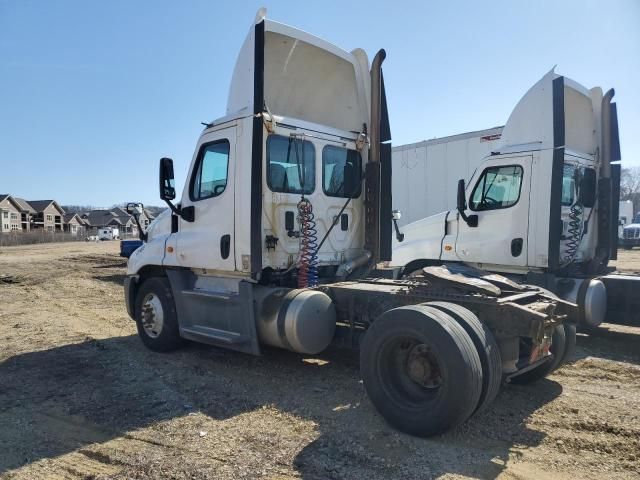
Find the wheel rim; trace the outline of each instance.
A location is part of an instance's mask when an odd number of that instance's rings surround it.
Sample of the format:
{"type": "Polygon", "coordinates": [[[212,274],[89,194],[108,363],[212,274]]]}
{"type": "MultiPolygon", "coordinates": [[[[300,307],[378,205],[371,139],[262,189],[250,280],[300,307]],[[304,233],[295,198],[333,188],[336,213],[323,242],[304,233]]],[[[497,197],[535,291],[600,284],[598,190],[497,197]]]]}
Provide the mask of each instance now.
{"type": "Polygon", "coordinates": [[[426,401],[434,400],[443,384],[442,369],[431,346],[415,338],[406,337],[390,340],[383,346],[379,360],[379,373],[388,397],[396,404],[405,408],[417,408],[426,401]]]}
{"type": "Polygon", "coordinates": [[[164,321],[164,318],[162,304],[158,296],[152,293],[148,293],[144,298],[142,303],[141,314],[142,312],[141,319],[142,327],[147,335],[152,338],[156,338],[161,334],[164,321]]]}
{"type": "Polygon", "coordinates": [[[405,368],[407,376],[414,382],[426,389],[433,389],[439,387],[442,381],[439,364],[427,344],[419,343],[411,347],[407,356],[405,368]]]}

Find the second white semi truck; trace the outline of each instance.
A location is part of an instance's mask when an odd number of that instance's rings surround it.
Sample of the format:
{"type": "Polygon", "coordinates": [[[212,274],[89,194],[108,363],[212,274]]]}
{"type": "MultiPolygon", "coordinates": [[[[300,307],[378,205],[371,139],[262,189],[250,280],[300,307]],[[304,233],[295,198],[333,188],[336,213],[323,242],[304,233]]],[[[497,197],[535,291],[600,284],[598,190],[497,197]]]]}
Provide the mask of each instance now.
{"type": "Polygon", "coordinates": [[[594,327],[604,321],[609,310],[611,318],[637,321],[639,308],[635,296],[625,294],[630,289],[640,289],[640,276],[615,275],[607,263],[617,258],[620,164],[617,123],[616,104],[612,101],[613,89],[604,94],[600,88],[587,89],[576,82],[551,71],[532,87],[518,103],[504,127],[395,148],[394,160],[394,208],[409,212],[410,223],[401,228],[394,244],[392,265],[401,268],[403,277],[430,265],[463,264],[506,275],[519,282],[539,285],[578,305],[575,321],[594,327]]]}

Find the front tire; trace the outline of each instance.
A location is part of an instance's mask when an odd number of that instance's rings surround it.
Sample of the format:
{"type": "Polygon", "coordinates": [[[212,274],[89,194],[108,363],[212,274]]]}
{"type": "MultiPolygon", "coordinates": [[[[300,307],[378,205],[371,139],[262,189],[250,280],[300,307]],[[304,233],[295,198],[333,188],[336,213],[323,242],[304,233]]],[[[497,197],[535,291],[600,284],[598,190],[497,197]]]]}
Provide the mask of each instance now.
{"type": "Polygon", "coordinates": [[[140,287],[136,296],[135,311],[135,316],[138,333],[145,346],[151,350],[159,352],[166,352],[174,350],[182,346],[184,340],[180,337],[175,303],[169,282],[165,277],[153,277],[144,281],[140,287]]]}
{"type": "Polygon", "coordinates": [[[382,416],[394,427],[409,434],[420,436],[428,436],[441,433],[465,421],[475,410],[482,391],[482,369],[479,356],[470,337],[460,325],[447,313],[426,305],[412,305],[393,309],[386,312],[377,319],[368,330],[361,346],[360,367],[364,385],[370,399],[382,416]]]}

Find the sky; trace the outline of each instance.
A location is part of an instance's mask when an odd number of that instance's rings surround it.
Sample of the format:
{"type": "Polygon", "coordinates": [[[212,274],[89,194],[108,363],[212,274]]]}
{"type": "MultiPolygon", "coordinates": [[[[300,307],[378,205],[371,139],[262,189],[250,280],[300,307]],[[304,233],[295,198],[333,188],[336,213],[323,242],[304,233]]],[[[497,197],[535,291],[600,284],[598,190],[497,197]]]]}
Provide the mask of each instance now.
{"type": "Polygon", "coordinates": [[[520,97],[551,68],[589,87],[616,88],[623,166],[640,166],[640,0],[588,1],[363,1],[326,0],[312,4],[299,1],[234,1],[194,0],[174,1],[0,0],[0,192],[30,199],[56,199],[62,204],[107,206],[132,200],[158,206],[158,160],[165,155],[173,158],[179,192],[204,122],[224,115],[229,84],[236,57],[259,7],[266,6],[268,17],[312,33],[348,51],[361,46],[372,57],[380,47],[388,51],[384,71],[394,145],[503,125],[520,97]]]}

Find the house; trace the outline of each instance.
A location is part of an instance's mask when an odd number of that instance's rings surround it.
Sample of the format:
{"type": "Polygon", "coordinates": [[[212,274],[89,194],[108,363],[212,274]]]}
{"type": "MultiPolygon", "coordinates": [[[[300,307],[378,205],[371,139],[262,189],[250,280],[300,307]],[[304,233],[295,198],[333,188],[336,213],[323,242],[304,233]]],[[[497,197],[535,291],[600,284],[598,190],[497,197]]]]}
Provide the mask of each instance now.
{"type": "Polygon", "coordinates": [[[140,224],[146,229],[149,225],[155,218],[155,216],[152,212],[145,208],[144,207],[142,215],[140,217],[140,224]]]}
{"type": "Polygon", "coordinates": [[[23,232],[27,232],[31,230],[31,223],[36,213],[35,209],[25,200],[21,198],[15,197],[11,197],[21,206],[21,226],[23,232]]]}
{"type": "Polygon", "coordinates": [[[58,204],[55,200],[31,200],[27,202],[37,212],[33,215],[32,224],[32,229],[43,229],[47,231],[63,231],[64,227],[64,216],[65,212],[58,204]]]}
{"type": "Polygon", "coordinates": [[[21,218],[22,212],[20,204],[9,194],[0,194],[0,233],[5,233],[15,231],[22,231],[21,218]]]}
{"type": "MultiPolygon", "coordinates": [[[[92,210],[81,215],[81,217],[88,225],[88,232],[94,236],[99,228],[108,227],[114,227],[119,229],[121,236],[138,236],[138,228],[132,215],[128,214],[122,207],[115,207],[108,210],[102,209],[92,210]]],[[[140,222],[143,227],[150,222],[144,213],[140,217],[140,222]]]]}
{"type": "Polygon", "coordinates": [[[84,220],[76,213],[64,213],[64,231],[70,233],[75,236],[85,236],[87,226],[84,220]]]}

